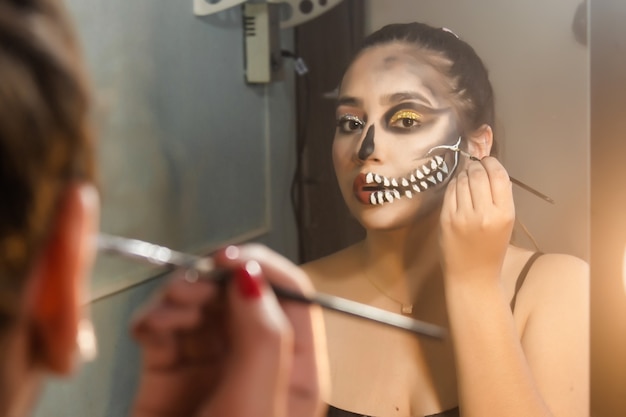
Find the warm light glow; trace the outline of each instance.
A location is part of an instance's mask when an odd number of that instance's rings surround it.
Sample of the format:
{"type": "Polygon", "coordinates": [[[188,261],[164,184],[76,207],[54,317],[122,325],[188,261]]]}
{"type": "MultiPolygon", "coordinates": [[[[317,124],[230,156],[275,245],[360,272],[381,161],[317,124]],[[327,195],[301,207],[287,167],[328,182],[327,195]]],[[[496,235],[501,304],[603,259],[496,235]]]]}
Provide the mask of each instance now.
{"type": "Polygon", "coordinates": [[[626,290],[626,246],[624,249],[624,254],[622,264],[622,276],[625,292],[626,290]]]}

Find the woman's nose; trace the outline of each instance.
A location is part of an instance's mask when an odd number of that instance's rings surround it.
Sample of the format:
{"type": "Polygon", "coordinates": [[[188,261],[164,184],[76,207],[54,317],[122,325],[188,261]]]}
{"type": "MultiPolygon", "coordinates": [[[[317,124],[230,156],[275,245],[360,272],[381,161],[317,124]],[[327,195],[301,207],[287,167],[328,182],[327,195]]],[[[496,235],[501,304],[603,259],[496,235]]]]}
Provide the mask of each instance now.
{"type": "Polygon", "coordinates": [[[371,157],[375,150],[375,126],[373,123],[367,130],[364,138],[360,145],[357,156],[360,161],[364,161],[371,157]]]}

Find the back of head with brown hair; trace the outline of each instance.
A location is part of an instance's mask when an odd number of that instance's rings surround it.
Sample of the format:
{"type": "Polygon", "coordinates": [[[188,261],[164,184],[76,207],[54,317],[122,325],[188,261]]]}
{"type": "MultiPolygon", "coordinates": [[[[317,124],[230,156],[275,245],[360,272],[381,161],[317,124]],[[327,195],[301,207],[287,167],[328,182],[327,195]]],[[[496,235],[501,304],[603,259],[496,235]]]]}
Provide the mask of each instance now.
{"type": "Polygon", "coordinates": [[[67,17],[58,0],[0,0],[0,333],[10,321],[30,266],[45,239],[65,185],[74,180],[92,180],[94,169],[91,132],[89,121],[89,98],[77,45],[67,17]]]}

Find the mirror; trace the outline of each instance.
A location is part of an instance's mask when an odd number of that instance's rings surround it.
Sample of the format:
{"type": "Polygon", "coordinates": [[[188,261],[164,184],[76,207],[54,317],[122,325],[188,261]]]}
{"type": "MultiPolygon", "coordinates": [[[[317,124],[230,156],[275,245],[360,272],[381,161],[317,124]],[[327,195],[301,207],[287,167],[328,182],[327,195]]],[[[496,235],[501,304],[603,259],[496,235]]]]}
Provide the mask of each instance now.
{"type": "MultiPolygon", "coordinates": [[[[449,28],[474,47],[489,68],[495,90],[497,113],[496,135],[501,141],[501,157],[511,174],[554,198],[557,204],[552,206],[517,188],[515,192],[517,213],[543,251],[569,253],[589,261],[589,143],[589,51],[579,25],[581,12],[587,6],[579,1],[561,2],[557,5],[534,2],[514,5],[495,1],[458,2],[448,1],[429,2],[399,1],[390,2],[370,1],[364,3],[367,33],[391,22],[420,21],[449,28]]],[[[312,190],[311,206],[306,205],[310,233],[322,240],[328,240],[334,230],[324,227],[325,219],[317,217],[329,203],[322,194],[312,190]]],[[[312,188],[329,190],[333,179],[328,166],[322,171],[316,171],[304,179],[312,188]]],[[[306,165],[312,169],[313,161],[328,156],[330,146],[327,142],[306,165]]],[[[317,147],[317,140],[327,140],[319,135],[308,136],[307,146],[317,147]]],[[[523,235],[515,235],[523,246],[530,246],[523,235]]],[[[322,118],[313,116],[306,125],[311,125],[322,118]]],[[[332,59],[326,59],[325,66],[334,66],[332,59]]],[[[325,87],[329,92],[338,80],[325,87]]],[[[332,209],[327,217],[338,217],[332,209]]],[[[357,410],[367,414],[367,409],[357,410]]],[[[347,371],[342,375],[354,375],[347,371]]]]}
{"type": "MultiPolygon", "coordinates": [[[[285,81],[265,86],[245,85],[244,76],[242,18],[238,8],[204,18],[194,17],[191,2],[139,0],[67,0],[75,20],[96,89],[103,209],[102,227],[104,231],[148,240],[182,250],[202,253],[226,242],[257,238],[295,260],[297,242],[289,193],[296,145],[295,76],[288,61],[285,81]]],[[[578,42],[572,28],[580,0],[565,0],[550,5],[538,0],[523,2],[502,2],[498,0],[456,1],[375,0],[364,2],[367,30],[379,27],[386,22],[416,20],[448,27],[475,47],[490,69],[495,89],[502,158],[513,175],[556,200],[554,207],[526,193],[516,190],[518,214],[544,251],[570,253],[588,260],[589,162],[588,110],[589,50],[578,42]]],[[[135,269],[133,264],[104,261],[94,275],[92,311],[100,343],[100,357],[71,382],[50,384],[36,415],[94,415],[125,416],[136,380],[133,372],[139,359],[136,349],[127,335],[126,324],[134,309],[147,298],[158,282],[142,283],[155,275],[155,270],[135,269]]],[[[282,30],[282,49],[294,51],[294,30],[282,30]]]]}

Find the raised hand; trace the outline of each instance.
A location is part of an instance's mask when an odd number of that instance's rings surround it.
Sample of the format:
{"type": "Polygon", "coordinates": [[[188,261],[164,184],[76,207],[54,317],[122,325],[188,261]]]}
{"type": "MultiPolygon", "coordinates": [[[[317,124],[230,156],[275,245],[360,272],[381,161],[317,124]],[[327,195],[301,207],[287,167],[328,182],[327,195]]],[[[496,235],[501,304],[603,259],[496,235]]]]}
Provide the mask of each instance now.
{"type": "Polygon", "coordinates": [[[515,218],[515,211],[512,193],[512,186],[506,171],[497,159],[489,156],[479,161],[470,161],[466,169],[462,171],[449,183],[444,199],[441,215],[441,235],[440,240],[444,272],[447,279],[499,280],[503,261],[510,239],[515,218]]]}
{"type": "Polygon", "coordinates": [[[296,291],[312,291],[306,275],[293,264],[262,246],[254,245],[238,248],[230,247],[215,258],[220,266],[233,272],[233,278],[227,287],[222,289],[207,281],[187,282],[182,274],[173,278],[138,315],[132,327],[133,335],[142,347],[143,359],[141,380],[133,411],[135,417],[191,416],[196,417],[223,416],[320,416],[323,410],[327,374],[321,313],[314,307],[290,303],[280,304],[265,282],[266,278],[296,291]]]}

